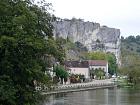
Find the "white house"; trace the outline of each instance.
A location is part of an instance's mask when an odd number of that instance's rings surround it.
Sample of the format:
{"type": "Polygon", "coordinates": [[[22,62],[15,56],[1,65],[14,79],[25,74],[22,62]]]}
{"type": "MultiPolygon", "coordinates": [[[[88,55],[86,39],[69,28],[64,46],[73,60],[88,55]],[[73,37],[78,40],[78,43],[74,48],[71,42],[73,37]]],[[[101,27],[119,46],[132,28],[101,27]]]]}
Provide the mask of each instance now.
{"type": "Polygon", "coordinates": [[[88,61],[65,61],[65,66],[69,68],[70,69],[69,72],[71,74],[80,74],[85,76],[85,78],[90,78],[89,66],[88,61]]]}
{"type": "Polygon", "coordinates": [[[93,70],[98,69],[100,68],[103,69],[107,77],[108,75],[108,61],[104,60],[90,60],[88,61],[89,65],[89,68],[90,70],[95,69],[93,70]]]}

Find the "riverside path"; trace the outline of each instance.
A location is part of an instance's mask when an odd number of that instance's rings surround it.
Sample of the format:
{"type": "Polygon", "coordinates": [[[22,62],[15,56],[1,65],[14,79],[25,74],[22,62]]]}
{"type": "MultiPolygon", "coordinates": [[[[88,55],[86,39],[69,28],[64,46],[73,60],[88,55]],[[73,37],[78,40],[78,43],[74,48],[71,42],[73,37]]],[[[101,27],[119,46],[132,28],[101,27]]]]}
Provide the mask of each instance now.
{"type": "Polygon", "coordinates": [[[81,83],[69,84],[57,86],[53,86],[51,90],[43,90],[42,94],[52,94],[59,93],[70,92],[81,91],[95,89],[103,88],[116,87],[116,84],[114,83],[114,79],[106,79],[104,80],[94,80],[90,82],[85,83],[81,83]]]}

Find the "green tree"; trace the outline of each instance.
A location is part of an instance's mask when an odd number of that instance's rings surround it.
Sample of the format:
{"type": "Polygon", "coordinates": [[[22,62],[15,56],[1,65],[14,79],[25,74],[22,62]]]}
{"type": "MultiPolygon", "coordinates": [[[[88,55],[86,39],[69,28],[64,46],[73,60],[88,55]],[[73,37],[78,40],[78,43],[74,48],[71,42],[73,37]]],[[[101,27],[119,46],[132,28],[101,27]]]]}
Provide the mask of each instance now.
{"type": "Polygon", "coordinates": [[[107,53],[106,55],[106,59],[108,62],[108,70],[109,74],[111,74],[112,75],[117,73],[117,66],[116,59],[115,55],[111,53],[107,53]]]}
{"type": "Polygon", "coordinates": [[[77,41],[76,43],[75,41],[75,46],[77,47],[79,51],[88,51],[86,47],[81,43],[77,41]]]}
{"type": "Polygon", "coordinates": [[[140,79],[140,70],[139,72],[140,68],[140,56],[138,55],[136,55],[132,54],[134,55],[128,54],[130,55],[126,55],[126,57],[127,59],[122,62],[125,62],[125,65],[122,65],[122,66],[119,71],[121,73],[119,74],[126,75],[128,77],[128,81],[129,83],[133,83],[135,85],[139,84],[140,82],[139,83],[140,79]]]}
{"type": "Polygon", "coordinates": [[[95,74],[98,79],[103,79],[104,75],[105,77],[105,73],[100,67],[99,69],[95,69],[95,74]]]}
{"type": "Polygon", "coordinates": [[[45,84],[49,82],[49,80],[48,76],[44,74],[45,69],[46,71],[46,66],[44,63],[43,57],[46,53],[51,54],[51,55],[56,57],[57,54],[53,53],[55,52],[48,51],[48,45],[51,49],[51,43],[49,43],[45,40],[47,39],[49,40],[52,36],[52,27],[51,23],[53,19],[50,13],[48,13],[45,6],[41,5],[40,7],[32,3],[31,0],[1,0],[0,3],[0,14],[1,12],[0,19],[0,73],[0,104],[3,105],[35,105],[39,99],[38,95],[40,94],[35,90],[35,81],[39,82],[37,83],[45,84]]]}
{"type": "Polygon", "coordinates": [[[87,59],[94,60],[107,60],[108,62],[109,68],[108,66],[109,72],[112,76],[115,72],[116,74],[117,67],[116,58],[114,54],[112,53],[96,52],[91,52],[93,53],[88,53],[87,55],[87,59]]]}
{"type": "Polygon", "coordinates": [[[103,52],[97,51],[99,52],[92,52],[87,54],[87,59],[96,60],[105,60],[106,58],[106,54],[103,52]]]}
{"type": "Polygon", "coordinates": [[[55,61],[60,62],[62,65],[65,57],[65,47],[64,49],[61,43],[61,41],[60,43],[57,39],[55,40],[52,38],[50,38],[48,39],[47,40],[46,47],[47,45],[46,49],[47,49],[46,53],[52,57],[56,58],[55,59],[55,61]]]}
{"type": "Polygon", "coordinates": [[[63,80],[64,78],[65,83],[68,77],[68,73],[64,68],[62,65],[57,65],[56,67],[55,65],[54,72],[55,72],[57,77],[61,79],[61,84],[63,84],[63,80]]]}
{"type": "Polygon", "coordinates": [[[65,46],[66,40],[62,38],[58,38],[56,39],[57,51],[57,56],[56,57],[57,59],[60,63],[61,64],[63,65],[66,55],[65,50],[66,50],[64,44],[65,46]]]}

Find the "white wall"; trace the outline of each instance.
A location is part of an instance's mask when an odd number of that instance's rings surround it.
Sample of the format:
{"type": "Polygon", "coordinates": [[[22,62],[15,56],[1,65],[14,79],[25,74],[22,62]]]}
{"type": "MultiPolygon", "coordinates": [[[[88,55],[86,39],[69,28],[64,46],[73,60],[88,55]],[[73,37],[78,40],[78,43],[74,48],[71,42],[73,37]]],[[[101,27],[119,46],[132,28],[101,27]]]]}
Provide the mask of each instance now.
{"type": "Polygon", "coordinates": [[[95,69],[99,69],[100,68],[105,70],[103,71],[107,74],[105,75],[108,76],[108,64],[105,66],[91,66],[89,67],[91,71],[92,67],[95,71],[95,69]]]}
{"type": "Polygon", "coordinates": [[[69,68],[71,69],[70,73],[73,74],[81,74],[85,76],[85,78],[90,78],[89,73],[89,68],[69,68]]]}

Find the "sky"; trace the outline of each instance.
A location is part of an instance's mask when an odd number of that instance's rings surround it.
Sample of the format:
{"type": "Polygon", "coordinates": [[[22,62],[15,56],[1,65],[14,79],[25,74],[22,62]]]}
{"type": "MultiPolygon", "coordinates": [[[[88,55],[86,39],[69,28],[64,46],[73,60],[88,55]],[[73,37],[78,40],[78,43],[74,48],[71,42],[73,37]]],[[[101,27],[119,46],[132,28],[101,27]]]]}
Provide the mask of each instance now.
{"type": "Polygon", "coordinates": [[[102,25],[105,25],[109,27],[116,28],[120,29],[121,33],[121,36],[128,37],[126,36],[132,35],[137,36],[135,35],[140,35],[140,0],[46,0],[47,2],[52,3],[53,7],[52,7],[54,11],[53,14],[58,17],[62,18],[66,18],[70,19],[74,17],[84,19],[85,21],[89,21],[99,23],[102,25]]]}

